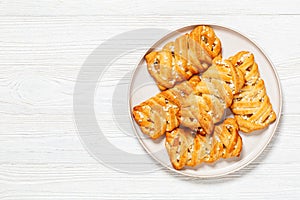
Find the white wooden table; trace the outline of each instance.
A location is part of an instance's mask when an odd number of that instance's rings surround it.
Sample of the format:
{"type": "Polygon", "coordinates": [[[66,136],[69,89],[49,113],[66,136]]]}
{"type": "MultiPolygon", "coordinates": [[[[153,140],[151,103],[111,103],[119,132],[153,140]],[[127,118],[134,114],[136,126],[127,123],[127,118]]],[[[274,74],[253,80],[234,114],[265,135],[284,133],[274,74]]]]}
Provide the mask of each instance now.
{"type": "MultiPolygon", "coordinates": [[[[188,199],[300,199],[300,129],[299,125],[300,115],[300,45],[299,34],[300,9],[298,1],[285,1],[279,0],[269,1],[203,1],[195,0],[187,2],[183,1],[109,1],[83,0],[73,1],[69,0],[53,1],[48,0],[33,2],[17,0],[11,1],[5,0],[0,2],[0,123],[0,199],[188,199]],[[245,168],[222,178],[207,180],[184,177],[163,168],[150,173],[135,174],[119,172],[96,161],[82,144],[78,136],[73,114],[73,92],[78,73],[87,56],[97,47],[112,36],[140,28],[165,28],[171,30],[188,25],[201,23],[211,23],[232,27],[247,35],[261,46],[272,60],[279,74],[283,91],[283,111],[278,129],[273,139],[261,156],[245,168]]],[[[117,129],[107,129],[107,137],[112,143],[129,152],[144,152],[137,140],[129,139],[117,129]]],[[[123,61],[119,62],[120,70],[134,66],[140,57],[139,52],[124,56],[123,61]]],[[[108,87],[113,86],[118,79],[116,72],[110,71],[101,82],[108,87]]],[[[111,118],[111,108],[107,107],[106,114],[97,118],[101,121],[111,118]]],[[[110,99],[106,99],[109,106],[110,99]]]]}

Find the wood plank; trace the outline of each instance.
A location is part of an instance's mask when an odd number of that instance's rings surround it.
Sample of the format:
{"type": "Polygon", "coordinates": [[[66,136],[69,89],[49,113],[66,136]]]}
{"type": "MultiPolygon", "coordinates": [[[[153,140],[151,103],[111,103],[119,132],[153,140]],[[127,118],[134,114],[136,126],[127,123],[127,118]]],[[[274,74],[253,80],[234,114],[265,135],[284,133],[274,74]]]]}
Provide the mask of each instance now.
{"type": "MultiPolygon", "coordinates": [[[[13,114],[27,113],[36,114],[40,113],[51,114],[72,114],[72,99],[73,89],[79,69],[89,53],[108,37],[107,33],[119,33],[123,31],[132,29],[133,27],[140,28],[150,25],[157,21],[162,27],[165,19],[158,17],[144,17],[145,24],[139,23],[134,17],[128,18],[123,26],[108,26],[107,20],[97,17],[88,17],[90,27],[88,36],[82,29],[88,18],[80,17],[75,20],[71,17],[46,18],[42,17],[29,18],[31,17],[4,18],[0,19],[0,25],[4,27],[0,33],[0,48],[1,72],[3,77],[0,81],[1,94],[0,101],[1,112],[13,114]],[[102,37],[99,37],[99,29],[101,33],[102,37]],[[38,86],[33,90],[34,85],[38,86]],[[27,27],[25,31],[23,27],[27,27]]],[[[283,88],[284,101],[288,102],[284,106],[283,113],[289,113],[300,114],[300,109],[297,105],[300,97],[298,92],[299,86],[297,82],[299,75],[299,49],[290,51],[291,46],[299,46],[298,31],[286,31],[293,28],[298,21],[300,16],[265,16],[258,25],[258,27],[265,27],[267,31],[261,28],[257,28],[253,31],[254,25],[248,26],[257,21],[257,16],[244,16],[243,22],[237,21],[242,32],[248,32],[250,37],[264,48],[273,61],[280,76],[283,88]],[[276,33],[271,38],[269,32],[276,33]],[[278,23],[273,24],[274,20],[278,23]],[[294,98],[285,98],[291,96],[294,98]]],[[[134,52],[117,63],[119,72],[111,71],[106,75],[104,83],[114,87],[119,78],[118,73],[124,73],[136,64],[142,52],[134,52]]],[[[215,16],[214,20],[220,20],[220,23],[228,24],[235,17],[229,16],[215,16]]],[[[191,23],[195,20],[190,17],[183,17],[177,26],[191,23]]],[[[114,24],[121,23],[125,20],[121,17],[109,17],[114,24]]],[[[176,20],[170,18],[171,24],[176,20]]]]}
{"type": "Polygon", "coordinates": [[[120,0],[104,1],[89,0],[91,1],[80,0],[75,3],[69,0],[57,1],[45,0],[41,2],[24,2],[20,0],[14,1],[2,1],[0,11],[1,15],[11,15],[16,16],[20,15],[31,16],[54,16],[58,15],[62,16],[67,15],[74,15],[72,16],[84,15],[88,16],[90,15],[113,16],[123,15],[127,16],[148,15],[156,15],[163,16],[167,15],[178,16],[198,16],[199,14],[208,15],[217,15],[221,14],[232,15],[247,15],[251,14],[262,15],[292,15],[299,14],[298,3],[296,0],[292,0],[287,2],[279,0],[273,0],[272,3],[267,1],[255,0],[248,2],[229,0],[225,1],[209,0],[203,0],[200,2],[196,0],[192,0],[187,3],[184,1],[163,1],[155,0],[151,2],[135,1],[124,1],[120,0]]]}

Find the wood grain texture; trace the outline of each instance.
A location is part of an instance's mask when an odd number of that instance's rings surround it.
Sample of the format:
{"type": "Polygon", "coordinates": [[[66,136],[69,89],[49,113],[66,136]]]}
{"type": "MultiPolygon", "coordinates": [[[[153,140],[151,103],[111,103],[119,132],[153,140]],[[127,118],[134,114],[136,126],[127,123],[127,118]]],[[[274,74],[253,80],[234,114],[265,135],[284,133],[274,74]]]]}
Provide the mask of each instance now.
{"type": "MultiPolygon", "coordinates": [[[[300,15],[298,2],[277,0],[271,2],[265,1],[215,1],[156,1],[147,2],[137,1],[72,1],[68,0],[31,2],[6,0],[0,2],[0,128],[0,199],[161,199],[267,199],[300,199],[300,157],[298,156],[300,139],[299,132],[300,109],[299,105],[300,97],[300,54],[299,25],[300,15]],[[284,102],[281,121],[274,137],[262,155],[244,169],[224,177],[210,180],[188,178],[169,171],[157,165],[158,170],[150,173],[139,174],[121,173],[107,167],[96,161],[82,145],[76,131],[73,114],[73,95],[75,82],[79,71],[87,56],[100,44],[111,37],[123,32],[140,28],[158,27],[173,30],[183,26],[199,23],[213,23],[231,27],[244,33],[260,45],[266,52],[274,63],[281,80],[284,102]]],[[[119,130],[108,126],[113,123],[110,92],[116,85],[119,79],[134,67],[141,55],[138,51],[124,56],[114,63],[117,70],[107,71],[100,83],[108,96],[101,98],[101,104],[107,105],[107,109],[101,111],[101,115],[97,116],[109,141],[123,149],[130,152],[145,153],[135,138],[129,137],[119,130]]],[[[124,161],[114,160],[126,165],[124,161]]]]}

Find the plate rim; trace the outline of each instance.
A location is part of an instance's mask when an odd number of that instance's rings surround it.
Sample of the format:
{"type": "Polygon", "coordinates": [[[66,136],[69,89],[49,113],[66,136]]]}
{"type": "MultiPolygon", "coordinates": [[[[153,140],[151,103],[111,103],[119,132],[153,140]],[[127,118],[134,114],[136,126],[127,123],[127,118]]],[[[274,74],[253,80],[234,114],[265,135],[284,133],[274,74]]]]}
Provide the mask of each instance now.
{"type": "Polygon", "coordinates": [[[135,66],[130,78],[127,97],[128,103],[128,108],[131,121],[131,125],[137,138],[138,138],[139,142],[144,149],[151,157],[153,159],[163,167],[167,168],[169,170],[188,177],[205,179],[210,178],[216,178],[225,176],[236,172],[247,166],[258,158],[263,152],[269,144],[274,136],[278,127],[280,121],[282,109],[283,100],[282,95],[282,88],[279,76],[274,64],[266,53],[264,49],[246,35],[242,33],[234,28],[213,23],[201,23],[192,25],[184,26],[175,30],[170,30],[159,39],[152,44],[145,52],[141,57],[138,62],[135,66]],[[274,129],[265,143],[255,156],[240,166],[234,169],[221,173],[213,175],[199,175],[186,173],[183,171],[174,169],[158,159],[153,154],[149,149],[144,143],[141,137],[136,129],[135,122],[132,115],[132,109],[131,95],[132,88],[133,78],[138,68],[143,61],[146,54],[153,50],[155,46],[165,40],[169,37],[176,32],[183,32],[197,26],[209,26],[213,28],[215,27],[227,30],[228,31],[234,32],[243,37],[253,44],[257,49],[261,51],[263,55],[267,60],[270,64],[273,72],[276,78],[276,81],[278,85],[279,99],[279,108],[277,117],[275,122],[274,129]]]}

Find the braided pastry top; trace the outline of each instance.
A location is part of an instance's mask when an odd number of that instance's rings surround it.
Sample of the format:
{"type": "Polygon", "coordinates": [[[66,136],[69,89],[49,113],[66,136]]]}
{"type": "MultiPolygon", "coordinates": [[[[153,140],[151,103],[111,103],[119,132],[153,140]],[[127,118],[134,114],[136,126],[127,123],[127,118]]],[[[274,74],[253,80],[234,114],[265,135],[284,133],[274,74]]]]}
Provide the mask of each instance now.
{"type": "Polygon", "coordinates": [[[212,133],[213,129],[215,123],[217,123],[221,120],[225,110],[227,108],[230,106],[233,98],[233,94],[241,88],[244,83],[243,77],[240,71],[233,66],[229,61],[225,60],[224,61],[219,58],[216,58],[213,63],[213,64],[207,71],[202,74],[201,81],[197,84],[195,89],[193,95],[189,95],[185,100],[185,104],[181,105],[180,115],[181,117],[180,124],[193,130],[199,130],[204,129],[204,133],[212,133]]]}
{"type": "Polygon", "coordinates": [[[195,85],[200,81],[199,77],[195,76],[188,81],[183,82],[175,86],[177,87],[173,88],[174,94],[168,90],[160,93],[153,97],[138,105],[133,108],[133,117],[140,127],[143,133],[150,136],[153,140],[163,135],[167,131],[171,131],[180,125],[179,120],[180,120],[179,113],[181,106],[185,99],[185,95],[189,94],[190,95],[193,93],[195,85]],[[183,89],[178,93],[180,94],[176,93],[178,87],[183,89]]]}
{"type": "Polygon", "coordinates": [[[142,132],[155,139],[162,135],[167,131],[171,131],[180,125],[202,133],[207,133],[209,134],[213,132],[214,124],[219,122],[221,120],[226,108],[230,106],[233,98],[233,94],[240,90],[244,80],[239,70],[234,67],[229,61],[217,59],[212,66],[203,74],[201,80],[199,76],[193,76],[189,81],[185,81],[175,86],[175,87],[162,92],[137,106],[134,107],[133,112],[134,118],[141,128],[142,132]]]}
{"type": "Polygon", "coordinates": [[[234,95],[233,105],[231,105],[231,109],[234,114],[241,131],[247,133],[251,132],[255,130],[262,129],[268,126],[272,122],[276,119],[276,115],[272,108],[270,101],[265,89],[264,81],[260,77],[259,70],[254,58],[253,54],[245,51],[242,51],[229,58],[233,65],[234,65],[242,71],[245,77],[246,82],[240,92],[234,95]]]}
{"type": "Polygon", "coordinates": [[[166,140],[165,145],[170,158],[171,163],[175,169],[181,169],[185,166],[195,166],[201,163],[205,162],[209,163],[214,162],[222,158],[227,159],[225,158],[235,157],[239,156],[242,149],[242,140],[238,132],[238,127],[234,119],[228,118],[221,124],[215,127],[213,135],[208,134],[204,136],[200,134],[193,133],[188,129],[178,128],[172,131],[166,133],[166,140]]]}
{"type": "MultiPolygon", "coordinates": [[[[191,31],[190,36],[192,40],[201,45],[202,49],[198,49],[196,50],[200,50],[204,49],[207,54],[212,58],[214,58],[218,56],[220,54],[221,50],[221,43],[218,37],[217,38],[214,31],[211,27],[207,26],[199,26],[197,27],[191,31]]],[[[203,53],[204,52],[199,52],[195,51],[198,55],[202,55],[203,53]]],[[[201,56],[200,58],[199,56],[199,60],[202,60],[201,56]]]]}
{"type": "Polygon", "coordinates": [[[206,70],[211,63],[213,58],[214,58],[221,54],[221,42],[216,36],[213,29],[208,26],[198,26],[189,34],[182,35],[175,40],[175,42],[171,42],[165,45],[161,51],[153,51],[146,55],[145,58],[147,65],[148,70],[150,74],[155,80],[161,90],[171,88],[178,82],[184,81],[189,79],[193,74],[197,74],[206,70]]]}

